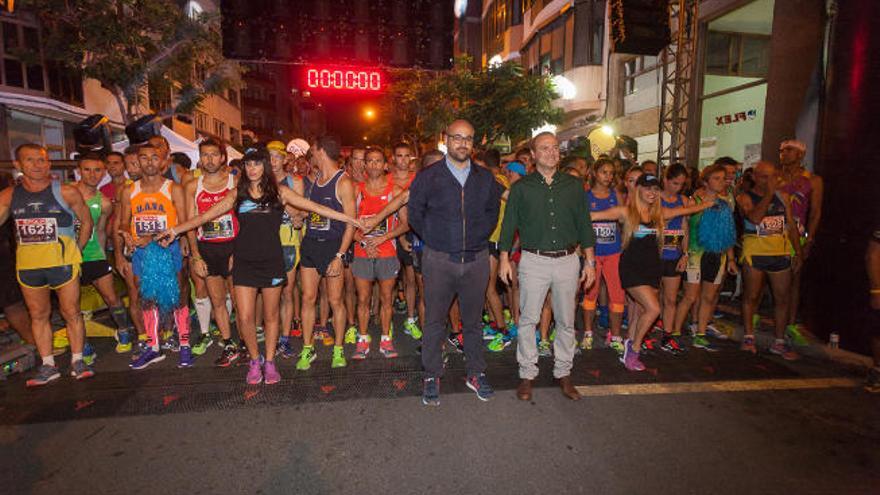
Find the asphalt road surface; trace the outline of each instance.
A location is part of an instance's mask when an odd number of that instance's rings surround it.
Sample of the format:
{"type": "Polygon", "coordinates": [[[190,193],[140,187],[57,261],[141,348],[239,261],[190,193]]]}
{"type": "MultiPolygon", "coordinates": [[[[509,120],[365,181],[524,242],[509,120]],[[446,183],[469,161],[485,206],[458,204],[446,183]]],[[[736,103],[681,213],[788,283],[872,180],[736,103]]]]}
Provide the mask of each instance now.
{"type": "MultiPolygon", "coordinates": [[[[514,348],[487,356],[496,398],[484,403],[465,387],[463,356],[451,354],[438,408],[421,406],[419,362],[414,343],[401,333],[395,336],[402,357],[387,361],[374,351],[366,362],[351,362],[343,371],[329,368],[330,348],[321,347],[311,371],[295,373],[292,360],[281,361],[282,383],[251,388],[244,384],[245,367],[218,370],[209,366],[220,350],[214,345],[192,370],[177,370],[176,355],[140,373],[126,369],[127,356],[113,354],[111,340],[98,341],[98,376],[80,384],[67,377],[42,390],[25,390],[22,376],[0,383],[0,493],[145,493],[353,493],[530,494],[534,493],[647,494],[743,494],[747,493],[880,494],[880,397],[862,391],[859,372],[807,357],[791,364],[764,353],[754,357],[740,352],[733,343],[720,342],[717,354],[694,350],[678,358],[660,353],[645,357],[648,372],[627,373],[610,349],[598,348],[576,357],[573,379],[586,396],[577,403],[564,398],[551,379],[552,360],[542,359],[542,375],[531,402],[517,401],[514,391],[517,382],[514,348]]],[[[67,355],[57,361],[67,367],[67,355]]]]}

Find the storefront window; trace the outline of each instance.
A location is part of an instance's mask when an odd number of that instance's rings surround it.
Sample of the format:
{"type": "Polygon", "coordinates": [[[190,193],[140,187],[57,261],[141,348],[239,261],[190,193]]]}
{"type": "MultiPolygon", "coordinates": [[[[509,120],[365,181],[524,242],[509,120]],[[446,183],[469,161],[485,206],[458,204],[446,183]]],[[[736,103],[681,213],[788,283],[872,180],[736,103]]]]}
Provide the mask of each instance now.
{"type": "Polygon", "coordinates": [[[44,117],[14,110],[7,109],[7,118],[9,145],[9,150],[15,150],[19,145],[27,143],[34,143],[42,145],[47,149],[50,159],[64,159],[64,140],[63,123],[59,120],[44,117]]]}

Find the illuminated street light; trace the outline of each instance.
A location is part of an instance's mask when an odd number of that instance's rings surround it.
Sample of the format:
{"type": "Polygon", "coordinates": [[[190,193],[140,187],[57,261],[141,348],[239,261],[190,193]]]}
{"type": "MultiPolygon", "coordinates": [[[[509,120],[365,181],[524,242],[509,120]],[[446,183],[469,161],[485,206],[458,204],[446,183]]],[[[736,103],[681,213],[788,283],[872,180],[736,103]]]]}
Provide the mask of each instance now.
{"type": "Polygon", "coordinates": [[[564,76],[561,75],[553,76],[552,81],[558,94],[559,94],[561,99],[568,100],[573,100],[577,95],[577,88],[573,82],[564,76]]]}
{"type": "Polygon", "coordinates": [[[465,15],[467,8],[468,0],[455,0],[454,7],[454,13],[457,18],[461,18],[465,15]]]}
{"type": "Polygon", "coordinates": [[[374,109],[370,108],[366,108],[364,111],[364,117],[368,120],[372,120],[375,118],[376,114],[374,109]]]}
{"type": "Polygon", "coordinates": [[[499,53],[495,55],[489,59],[488,63],[488,67],[490,68],[494,68],[500,66],[503,62],[503,60],[499,53]]]}

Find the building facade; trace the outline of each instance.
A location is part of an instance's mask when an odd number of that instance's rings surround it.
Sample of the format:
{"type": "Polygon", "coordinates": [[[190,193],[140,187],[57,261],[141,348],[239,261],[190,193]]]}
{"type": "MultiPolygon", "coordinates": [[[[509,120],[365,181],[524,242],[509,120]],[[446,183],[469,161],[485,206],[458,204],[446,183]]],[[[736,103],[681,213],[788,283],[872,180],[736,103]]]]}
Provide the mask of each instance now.
{"type": "MultiPolygon", "coordinates": [[[[818,93],[816,86],[821,79],[821,57],[824,35],[824,2],[820,0],[702,0],[698,6],[698,25],[695,43],[695,60],[687,77],[690,81],[689,93],[691,104],[686,115],[687,136],[683,161],[703,167],[723,156],[730,156],[749,165],[761,159],[776,159],[779,141],[787,137],[797,137],[809,143],[815,142],[818,93]]],[[[657,159],[661,113],[661,95],[664,85],[664,57],[612,54],[609,66],[610,95],[608,121],[617,133],[633,137],[638,142],[638,159],[657,159]]],[[[666,67],[668,72],[674,71],[674,63],[666,67]]]]}
{"type": "MultiPolygon", "coordinates": [[[[83,78],[48,60],[43,51],[41,39],[41,29],[36,18],[22,5],[20,9],[0,12],[0,89],[0,160],[11,160],[13,150],[22,143],[33,142],[46,146],[52,159],[68,159],[76,148],[73,136],[73,129],[77,123],[92,114],[102,114],[108,117],[115,141],[124,138],[124,121],[114,96],[97,81],[83,78]],[[37,55],[25,61],[17,56],[22,47],[37,55]]],[[[199,109],[191,115],[178,115],[165,120],[165,125],[190,141],[207,136],[219,138],[231,143],[240,143],[241,115],[238,91],[231,90],[222,95],[209,95],[199,109]]],[[[174,100],[173,92],[146,100],[139,113],[166,110],[174,100]]],[[[191,14],[216,10],[217,6],[210,0],[191,0],[180,5],[191,14]]]]}
{"type": "Polygon", "coordinates": [[[482,3],[482,38],[480,43],[481,67],[508,60],[518,60],[529,72],[550,75],[573,90],[553,103],[564,111],[564,121],[555,129],[563,142],[586,136],[603,119],[607,97],[605,65],[607,58],[606,0],[489,0],[482,3]]]}

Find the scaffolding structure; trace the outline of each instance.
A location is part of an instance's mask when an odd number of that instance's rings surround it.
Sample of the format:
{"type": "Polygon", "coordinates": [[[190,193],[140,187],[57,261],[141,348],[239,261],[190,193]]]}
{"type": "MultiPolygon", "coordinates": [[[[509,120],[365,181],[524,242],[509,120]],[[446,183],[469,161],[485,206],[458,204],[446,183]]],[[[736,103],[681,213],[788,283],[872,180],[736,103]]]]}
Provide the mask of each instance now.
{"type": "Polygon", "coordinates": [[[669,17],[670,27],[673,31],[671,43],[661,51],[661,90],[658,141],[658,164],[667,165],[684,160],[685,156],[688,118],[691,104],[691,82],[696,55],[699,0],[669,0],[669,17]]]}

